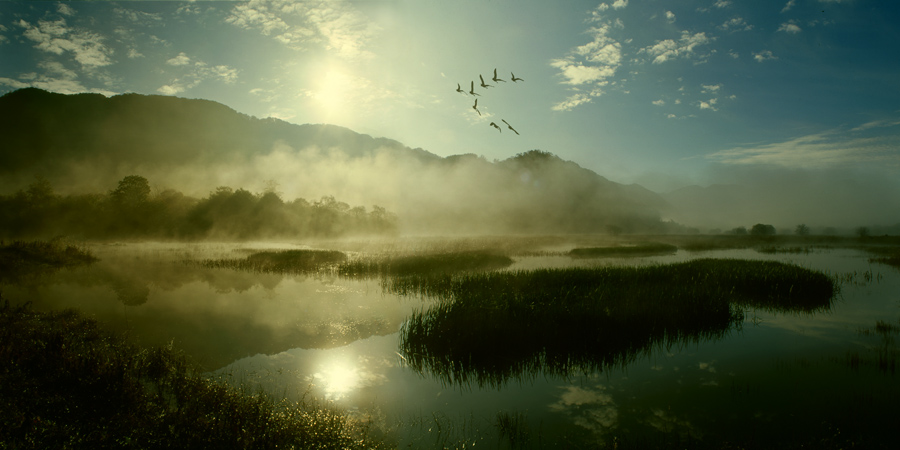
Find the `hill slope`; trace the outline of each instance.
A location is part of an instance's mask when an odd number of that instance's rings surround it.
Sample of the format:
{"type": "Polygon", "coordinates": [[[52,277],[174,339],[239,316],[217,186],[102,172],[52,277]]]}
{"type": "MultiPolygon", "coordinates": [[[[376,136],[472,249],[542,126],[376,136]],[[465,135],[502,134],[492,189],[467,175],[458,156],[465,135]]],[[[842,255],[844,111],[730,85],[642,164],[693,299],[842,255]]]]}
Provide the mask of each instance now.
{"type": "Polygon", "coordinates": [[[397,213],[405,231],[478,233],[545,232],[662,231],[658,210],[666,203],[657,195],[637,185],[624,186],[546,152],[531,151],[494,163],[472,154],[442,158],[421,149],[411,149],[394,140],[370,137],[335,125],[296,125],[274,119],[260,119],[245,115],[213,101],[129,94],[107,98],[97,94],[61,95],[30,88],[0,96],[0,136],[4,136],[0,156],[0,191],[7,192],[24,187],[37,175],[47,178],[61,192],[106,191],[126,175],[137,174],[147,177],[156,188],[173,188],[201,197],[217,186],[243,187],[255,191],[274,186],[288,197],[318,198],[330,194],[352,204],[377,204],[397,213]]]}

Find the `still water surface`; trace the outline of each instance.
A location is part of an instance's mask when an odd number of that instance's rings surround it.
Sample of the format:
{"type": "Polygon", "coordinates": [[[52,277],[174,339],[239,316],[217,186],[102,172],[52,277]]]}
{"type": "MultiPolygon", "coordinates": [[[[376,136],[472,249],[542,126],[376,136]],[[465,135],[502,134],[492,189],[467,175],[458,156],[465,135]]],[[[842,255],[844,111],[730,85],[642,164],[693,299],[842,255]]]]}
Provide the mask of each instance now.
{"type": "Polygon", "coordinates": [[[140,245],[99,245],[91,248],[102,261],[90,267],[63,271],[25,285],[3,286],[4,297],[14,303],[31,301],[37,310],[75,308],[144,345],[164,345],[171,342],[213,375],[244,386],[293,397],[310,395],[336,402],[397,446],[427,448],[472,446],[553,448],[596,445],[631,439],[673,443],[688,437],[714,443],[721,439],[792,439],[850,428],[887,439],[899,420],[900,385],[894,372],[900,323],[900,271],[868,262],[867,255],[851,250],[833,249],[800,254],[761,254],[751,250],[715,251],[640,258],[572,259],[565,256],[520,257],[508,270],[574,266],[670,263],[700,257],[780,260],[838,275],[857,274],[844,284],[831,310],[810,315],[747,310],[744,325],[718,340],[658,349],[623,368],[562,378],[536,373],[498,388],[448,384],[408,368],[398,350],[399,328],[411,311],[430,307],[431,300],[382,293],[378,280],[361,281],[329,276],[261,274],[201,268],[180,262],[185,259],[244,256],[254,245],[140,245]],[[518,426],[499,426],[501,419],[518,426]]]}

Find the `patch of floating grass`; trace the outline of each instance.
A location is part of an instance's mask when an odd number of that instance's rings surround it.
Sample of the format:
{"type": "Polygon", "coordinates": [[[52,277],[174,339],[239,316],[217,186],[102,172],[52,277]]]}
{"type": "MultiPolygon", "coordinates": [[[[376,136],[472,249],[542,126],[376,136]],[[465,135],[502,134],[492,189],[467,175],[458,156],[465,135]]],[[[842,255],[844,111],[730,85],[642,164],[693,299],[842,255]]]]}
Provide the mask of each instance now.
{"type": "Polygon", "coordinates": [[[389,276],[396,277],[434,275],[462,272],[494,270],[507,267],[514,262],[510,257],[489,252],[472,251],[458,252],[397,256],[374,258],[362,258],[339,265],[339,270],[342,275],[353,276],[389,276]]]}
{"type": "Polygon", "coordinates": [[[63,268],[95,263],[98,259],[86,249],[62,242],[62,240],[57,239],[49,241],[14,241],[10,244],[0,245],[0,281],[7,279],[12,280],[27,276],[51,272],[63,268]]]}
{"type": "Polygon", "coordinates": [[[623,256],[649,256],[675,254],[679,248],[674,245],[662,243],[645,243],[645,244],[605,247],[596,247],[576,248],[569,251],[568,256],[575,258],[593,258],[623,256]]]}
{"type": "Polygon", "coordinates": [[[325,267],[333,266],[346,261],[348,257],[343,252],[330,250],[307,250],[287,250],[254,252],[242,259],[210,259],[198,261],[199,265],[210,268],[223,268],[268,273],[304,273],[315,272],[325,267]]]}
{"type": "Polygon", "coordinates": [[[304,448],[333,449],[378,447],[340,411],[327,405],[310,401],[292,402],[277,399],[260,392],[250,395],[202,376],[177,352],[169,348],[141,349],[102,332],[95,321],[83,318],[73,311],[40,313],[21,307],[11,307],[7,301],[0,306],[0,448],[113,448],[128,449],[199,448],[233,449],[260,448],[304,448]]]}
{"type": "Polygon", "coordinates": [[[499,386],[507,380],[542,372],[563,375],[625,365],[654,348],[721,338],[730,328],[742,324],[744,308],[752,307],[764,310],[810,312],[829,309],[837,288],[835,280],[823,273],[774,261],[700,259],[676,264],[635,267],[574,268],[511,272],[490,272],[428,277],[397,278],[384,287],[400,294],[425,294],[445,299],[433,308],[412,314],[401,330],[401,349],[410,367],[431,374],[445,382],[499,386]]]}

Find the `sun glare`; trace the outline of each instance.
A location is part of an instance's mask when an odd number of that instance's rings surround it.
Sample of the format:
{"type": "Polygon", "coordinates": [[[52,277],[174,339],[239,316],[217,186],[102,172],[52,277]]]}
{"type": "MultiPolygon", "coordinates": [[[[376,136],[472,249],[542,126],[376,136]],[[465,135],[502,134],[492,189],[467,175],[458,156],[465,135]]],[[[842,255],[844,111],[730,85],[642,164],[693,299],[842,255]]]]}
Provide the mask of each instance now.
{"type": "Polygon", "coordinates": [[[320,77],[316,80],[314,88],[311,95],[318,105],[321,113],[326,120],[330,122],[340,122],[347,109],[352,98],[353,82],[352,78],[343,71],[337,68],[330,68],[321,72],[320,77]]]}
{"type": "Polygon", "coordinates": [[[317,383],[321,385],[327,398],[333,400],[341,399],[358,387],[360,380],[358,369],[349,361],[345,359],[334,359],[324,362],[320,369],[314,376],[317,383]]]}

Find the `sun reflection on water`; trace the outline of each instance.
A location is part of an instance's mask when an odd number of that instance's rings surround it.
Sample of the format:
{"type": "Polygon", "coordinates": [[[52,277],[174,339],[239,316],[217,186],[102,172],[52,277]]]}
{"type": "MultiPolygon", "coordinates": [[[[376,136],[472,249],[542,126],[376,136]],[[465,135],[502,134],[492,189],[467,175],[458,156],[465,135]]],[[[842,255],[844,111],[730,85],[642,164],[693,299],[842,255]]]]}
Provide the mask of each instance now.
{"type": "Polygon", "coordinates": [[[323,388],[326,398],[333,400],[337,400],[346,396],[360,385],[360,376],[358,368],[348,359],[343,358],[329,360],[323,363],[318,371],[314,375],[314,380],[323,388]]]}

